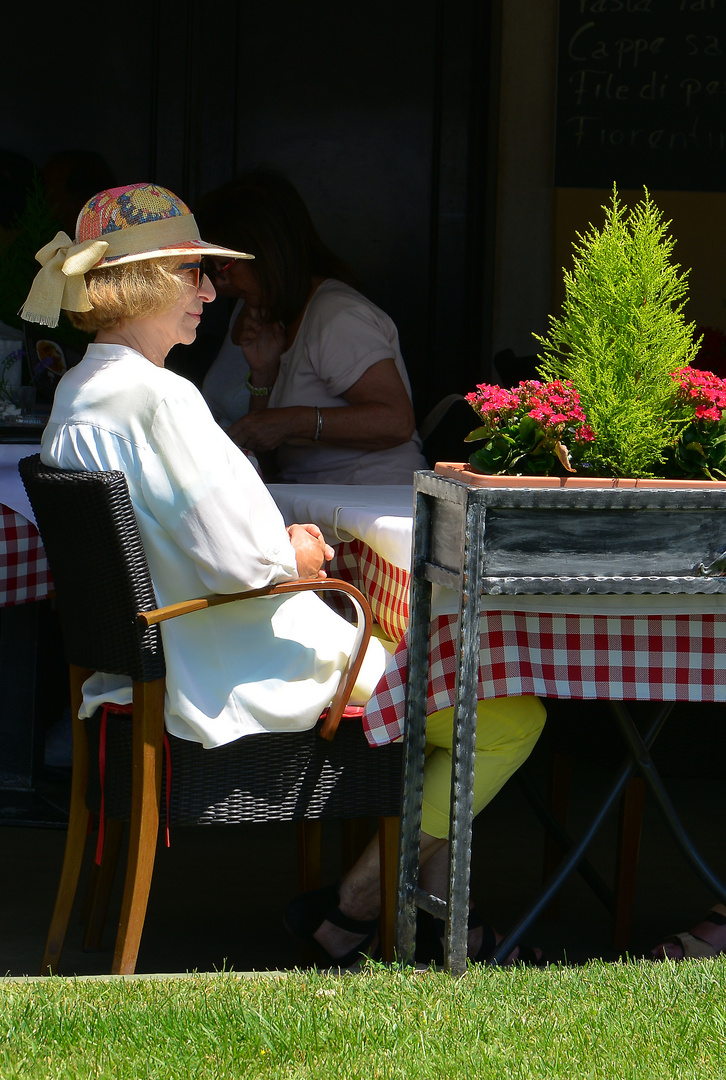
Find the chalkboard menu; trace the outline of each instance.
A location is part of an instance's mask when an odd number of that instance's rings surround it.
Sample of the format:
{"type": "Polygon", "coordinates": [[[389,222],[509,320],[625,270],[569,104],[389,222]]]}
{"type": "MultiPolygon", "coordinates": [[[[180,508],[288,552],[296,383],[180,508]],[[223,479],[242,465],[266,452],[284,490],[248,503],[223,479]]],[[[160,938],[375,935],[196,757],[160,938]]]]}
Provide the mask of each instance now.
{"type": "Polygon", "coordinates": [[[647,187],[652,190],[726,191],[726,0],[560,0],[555,179],[556,187],[610,188],[615,181],[619,189],[647,187]]]}

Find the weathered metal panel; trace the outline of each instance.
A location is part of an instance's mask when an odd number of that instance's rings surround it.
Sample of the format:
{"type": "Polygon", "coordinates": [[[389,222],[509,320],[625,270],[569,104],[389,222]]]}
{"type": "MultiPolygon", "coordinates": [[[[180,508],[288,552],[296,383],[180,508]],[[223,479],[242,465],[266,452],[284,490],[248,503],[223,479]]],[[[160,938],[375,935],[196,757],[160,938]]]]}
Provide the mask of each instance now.
{"type": "Polygon", "coordinates": [[[726,551],[726,494],[721,490],[494,488],[474,487],[429,473],[418,473],[417,490],[432,496],[432,523],[431,566],[459,573],[464,545],[462,506],[478,505],[482,511],[482,588],[485,593],[704,593],[726,592],[726,578],[719,563],[726,551]]]}

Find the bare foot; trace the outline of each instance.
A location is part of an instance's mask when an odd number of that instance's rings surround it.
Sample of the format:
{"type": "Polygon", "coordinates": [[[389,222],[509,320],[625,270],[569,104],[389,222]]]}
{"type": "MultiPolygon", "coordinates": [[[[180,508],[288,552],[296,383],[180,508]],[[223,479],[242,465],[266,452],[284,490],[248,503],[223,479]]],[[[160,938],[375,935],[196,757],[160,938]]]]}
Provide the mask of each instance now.
{"type": "Polygon", "coordinates": [[[342,966],[347,966],[359,957],[358,949],[366,954],[377,941],[380,900],[378,889],[369,887],[367,881],[360,888],[357,882],[346,880],[340,886],[338,907],[328,911],[327,916],[313,933],[313,937],[334,960],[342,962],[342,966]]]}

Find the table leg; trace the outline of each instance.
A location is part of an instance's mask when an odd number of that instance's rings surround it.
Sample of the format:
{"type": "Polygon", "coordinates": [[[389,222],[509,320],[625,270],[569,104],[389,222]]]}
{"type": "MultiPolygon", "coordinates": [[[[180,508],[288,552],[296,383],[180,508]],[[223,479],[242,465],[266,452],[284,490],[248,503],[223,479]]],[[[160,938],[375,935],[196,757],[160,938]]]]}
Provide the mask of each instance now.
{"type": "Polygon", "coordinates": [[[467,962],[474,777],[477,713],[477,697],[480,655],[480,593],[479,582],[484,532],[484,518],[481,506],[473,502],[467,506],[464,540],[462,584],[460,599],[457,668],[455,694],[450,817],[449,879],[444,957],[445,968],[456,975],[465,973],[467,962]]]}
{"type": "Polygon", "coordinates": [[[615,880],[616,879],[613,913],[613,945],[618,952],[627,951],[630,941],[641,835],[645,792],[645,783],[641,776],[631,778],[626,788],[620,807],[618,833],[618,845],[615,880]]]}
{"type": "MultiPolygon", "coordinates": [[[[577,842],[573,844],[528,911],[502,940],[490,959],[491,964],[499,964],[511,953],[518,942],[549,904],[571,872],[579,865],[587,848],[625,788],[632,775],[643,767],[632,752],[621,768],[613,785],[588,827],[577,842]]],[[[645,755],[652,764],[648,750],[653,743],[674,706],[674,701],[663,705],[642,740],[641,756],[645,755]]],[[[613,701],[612,705],[619,705],[623,712],[628,712],[620,704],[613,701]]],[[[632,720],[628,715],[628,722],[634,727],[632,720]]]]}
{"type": "Polygon", "coordinates": [[[618,720],[622,732],[637,763],[638,770],[648,785],[653,796],[679,849],[696,873],[720,901],[726,901],[726,886],[714,873],[700,854],[685,829],[664,786],[649,752],[650,743],[641,737],[626,708],[619,702],[611,702],[611,708],[618,720]]]}
{"type": "MultiPolygon", "coordinates": [[[[425,895],[418,887],[423,781],[425,757],[426,702],[428,681],[430,620],[431,614],[431,584],[420,575],[412,575],[409,635],[409,654],[404,746],[403,783],[396,924],[396,952],[399,963],[414,963],[417,906],[426,906],[425,895]]],[[[429,508],[423,496],[418,494],[415,519],[413,553],[414,566],[419,561],[425,561],[429,554],[431,525],[429,508]]]]}
{"type": "MultiPolygon", "coordinates": [[[[530,776],[526,764],[518,769],[513,778],[523,792],[535,814],[545,828],[547,837],[558,851],[558,858],[552,860],[543,876],[543,883],[548,882],[561,863],[562,853],[571,850],[573,842],[562,823],[551,811],[543,799],[535,783],[530,776]]],[[[612,890],[589,862],[584,857],[576,868],[583,880],[602,903],[608,912],[612,912],[614,908],[614,898],[612,890]]]]}

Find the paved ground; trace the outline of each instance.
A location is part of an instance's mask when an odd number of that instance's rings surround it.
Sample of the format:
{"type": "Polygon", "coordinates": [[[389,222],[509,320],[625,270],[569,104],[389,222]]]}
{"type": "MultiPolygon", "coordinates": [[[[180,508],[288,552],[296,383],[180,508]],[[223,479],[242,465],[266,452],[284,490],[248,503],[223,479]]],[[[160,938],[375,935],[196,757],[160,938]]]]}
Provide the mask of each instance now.
{"type": "MultiPolygon", "coordinates": [[[[302,961],[297,945],[287,935],[280,920],[286,904],[296,891],[295,826],[269,825],[175,830],[170,850],[160,848],[138,967],[140,973],[165,973],[232,968],[240,971],[289,968],[302,961]]],[[[0,891],[0,974],[31,975],[38,972],[63,854],[63,830],[4,825],[0,827],[0,854],[3,885],[0,891]]],[[[499,928],[505,928],[533,895],[540,879],[543,832],[517,785],[511,782],[475,823],[472,890],[483,913],[499,928]]],[[[684,929],[707,909],[713,897],[686,866],[665,831],[653,806],[646,804],[631,952],[638,956],[669,932],[684,929]]],[[[557,918],[540,921],[528,938],[544,948],[549,960],[579,963],[590,957],[618,958],[612,948],[609,914],[576,875],[565,886],[557,918]]],[[[714,767],[711,742],[701,770],[696,757],[685,770],[702,774],[667,780],[687,827],[699,837],[702,850],[717,871],[726,877],[726,857],[720,813],[725,783],[714,767]]],[[[75,918],[69,930],[62,966],[62,974],[101,974],[110,969],[114,927],[108,925],[102,953],[88,954],[81,950],[81,929],[75,918]]],[[[584,818],[610,774],[607,767],[578,762],[573,797],[573,827],[584,818]]],[[[671,763],[687,757],[697,735],[702,746],[710,736],[690,714],[674,722],[669,751],[671,763]]],[[[612,879],[616,821],[609,821],[593,850],[592,858],[604,877],[612,879]]],[[[333,825],[326,838],[328,878],[338,875],[338,836],[333,825]]],[[[547,749],[543,744],[535,753],[531,771],[540,786],[546,781],[547,749]]],[[[63,788],[56,789],[62,803],[63,788]]]]}

